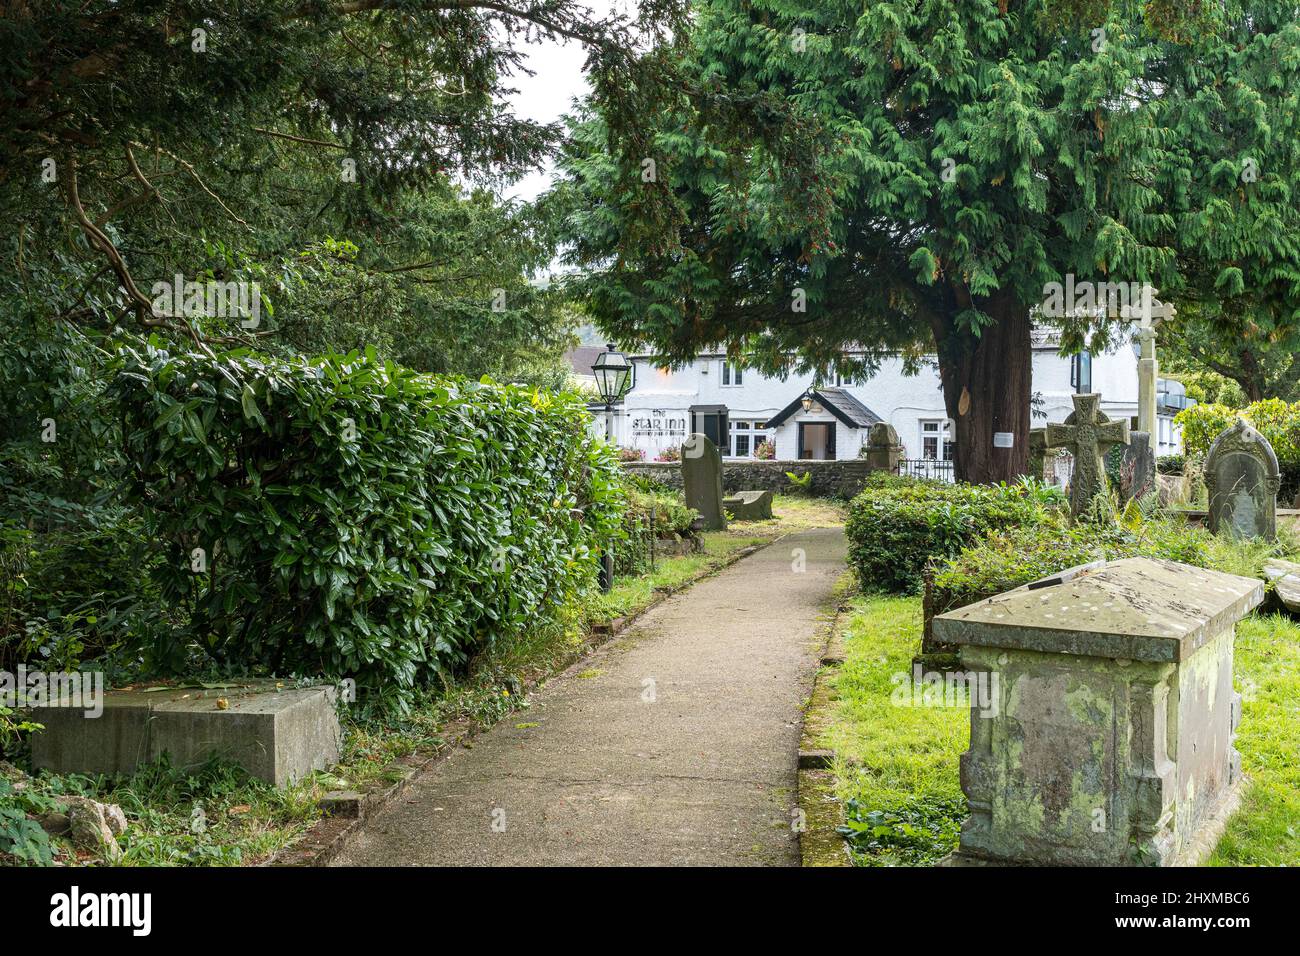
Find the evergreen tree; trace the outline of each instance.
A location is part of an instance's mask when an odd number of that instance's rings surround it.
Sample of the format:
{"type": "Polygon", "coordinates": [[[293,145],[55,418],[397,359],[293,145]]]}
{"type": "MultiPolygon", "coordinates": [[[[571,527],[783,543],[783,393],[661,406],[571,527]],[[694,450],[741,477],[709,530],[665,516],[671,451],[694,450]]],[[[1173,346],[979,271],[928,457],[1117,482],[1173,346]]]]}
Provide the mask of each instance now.
{"type": "MultiPolygon", "coordinates": [[[[1253,221],[1295,224],[1293,144],[1265,135],[1267,127],[1293,130],[1297,38],[1292,5],[1264,2],[1199,5],[991,0],[871,3],[705,0],[692,20],[690,72],[741,93],[772,92],[796,104],[805,121],[780,135],[729,141],[682,101],[646,154],[660,183],[678,202],[673,220],[648,225],[634,187],[638,170],[619,155],[604,155],[600,110],[586,119],[565,159],[568,178],[552,198],[566,211],[573,261],[588,271],[581,284],[594,313],[612,335],[651,343],[671,360],[684,361],[703,345],[718,344],[762,369],[871,371],[887,353],[901,353],[913,367],[936,352],[946,407],[956,426],[956,473],[971,481],[1005,480],[1025,471],[1031,395],[1031,313],[1050,283],[1063,281],[1154,282],[1163,298],[1249,292],[1293,316],[1299,299],[1293,239],[1259,235],[1253,221]],[[1243,195],[1235,174],[1248,150],[1270,182],[1243,195]],[[814,155],[811,174],[783,161],[803,151],[814,155]],[[999,431],[1015,435],[1012,449],[993,447],[999,431]],[[1234,224],[1230,240],[1217,230],[1225,217],[1234,224]],[[862,349],[859,360],[845,360],[845,349],[862,349]]],[[[1104,345],[1116,323],[1067,321],[1067,346],[1104,345]]]]}

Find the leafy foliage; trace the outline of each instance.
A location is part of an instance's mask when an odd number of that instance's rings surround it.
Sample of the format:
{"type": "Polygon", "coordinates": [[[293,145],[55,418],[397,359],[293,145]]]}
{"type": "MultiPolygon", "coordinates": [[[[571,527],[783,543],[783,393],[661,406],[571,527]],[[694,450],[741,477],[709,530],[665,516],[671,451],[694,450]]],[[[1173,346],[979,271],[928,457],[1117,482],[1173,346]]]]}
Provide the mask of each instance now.
{"type": "MultiPolygon", "coordinates": [[[[588,437],[586,412],[577,396],[425,376],[367,354],[284,363],[240,350],[219,356],[169,351],[158,341],[130,353],[113,389],[126,421],[125,448],[132,469],[130,492],[168,552],[157,576],[164,597],[189,611],[188,637],[223,667],[353,678],[385,699],[402,704],[420,682],[465,664],[471,653],[548,617],[591,580],[601,545],[617,533],[622,492],[616,465],[605,444],[588,437]]],[[[182,644],[172,641],[165,664],[182,665],[182,644]]]]}
{"type": "Polygon", "coordinates": [[[1148,521],[1135,521],[1125,525],[1114,523],[1080,523],[1072,525],[1063,519],[996,532],[969,545],[936,567],[930,592],[929,610],[936,615],[1079,565],[1095,561],[1141,556],[1171,560],[1203,567],[1211,565],[1211,537],[1206,531],[1189,525],[1182,517],[1177,517],[1148,521]]]}
{"type": "Polygon", "coordinates": [[[923,572],[933,560],[952,557],[988,533],[1025,525],[1032,526],[1052,522],[1053,509],[1061,503],[1059,491],[1026,481],[1016,485],[981,486],[889,477],[879,478],[873,475],[862,493],[851,502],[846,526],[850,562],[863,588],[915,594],[921,589],[923,572]]]}
{"type": "Polygon", "coordinates": [[[1300,489],[1300,402],[1289,404],[1277,399],[1266,399],[1239,409],[1213,404],[1198,404],[1179,413],[1175,420],[1183,429],[1184,448],[1188,456],[1203,459],[1219,434],[1233,425],[1238,418],[1243,418],[1260,432],[1269,442],[1277,456],[1282,477],[1281,500],[1288,502],[1300,489]]]}
{"type": "Polygon", "coordinates": [[[27,811],[34,808],[32,798],[21,792],[16,792],[11,782],[0,774],[0,854],[6,854],[22,863],[30,865],[49,865],[53,859],[48,835],[38,823],[27,816],[27,811]]]}
{"type": "Polygon", "coordinates": [[[966,800],[928,797],[919,797],[896,809],[870,809],[857,798],[852,798],[845,804],[845,822],[837,830],[851,845],[857,863],[868,862],[884,865],[932,865],[956,848],[962,823],[968,814],[966,800]]]}
{"type": "MultiPolygon", "coordinates": [[[[602,113],[582,117],[562,161],[569,178],[555,194],[591,311],[604,328],[626,341],[649,341],[671,361],[685,361],[713,342],[766,371],[814,370],[860,376],[897,354],[911,366],[937,351],[947,410],[957,424],[957,475],[978,481],[1000,476],[998,459],[983,459],[996,415],[1010,428],[1030,405],[1028,310],[1067,274],[1093,281],[1153,281],[1170,298],[1221,304],[1224,321],[1233,330],[1257,322],[1259,336],[1288,341],[1300,303],[1300,224],[1292,194],[1296,171],[1300,40],[1292,5],[1274,0],[1237,0],[1217,6],[1205,23],[1167,3],[1088,3],[1088,15],[1062,15],[1075,4],[974,2],[798,4],[709,0],[696,6],[685,70],[743,94],[758,89],[785,97],[795,111],[775,138],[756,129],[736,142],[685,104],[663,118],[652,148],[633,155],[655,159],[658,180],[648,184],[610,152],[602,113]],[[666,183],[678,198],[678,216],[654,221],[644,210],[666,183]],[[1003,364],[980,351],[989,343],[1010,353],[1003,364]],[[1242,179],[1248,157],[1259,177],[1242,179]]],[[[1101,348],[1116,323],[1069,322],[1065,345],[1101,348]]]]}
{"type": "Polygon", "coordinates": [[[692,536],[691,527],[699,512],[684,505],[679,493],[661,490],[631,488],[628,492],[623,518],[623,535],[615,549],[615,572],[622,574],[637,574],[649,570],[651,540],[692,536]],[[654,514],[652,525],[651,518],[652,506],[654,514]]]}

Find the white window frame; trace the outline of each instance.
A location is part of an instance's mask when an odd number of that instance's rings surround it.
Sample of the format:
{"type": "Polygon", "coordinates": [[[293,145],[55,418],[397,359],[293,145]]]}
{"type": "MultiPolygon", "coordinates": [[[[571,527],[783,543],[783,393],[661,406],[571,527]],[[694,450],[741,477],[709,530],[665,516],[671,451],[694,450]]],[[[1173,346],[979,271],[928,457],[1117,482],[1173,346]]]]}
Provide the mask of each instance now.
{"type": "Polygon", "coordinates": [[[743,369],[739,366],[724,359],[720,362],[720,382],[723,387],[739,387],[743,385],[743,369]]]}
{"type": "Polygon", "coordinates": [[[919,456],[922,460],[953,461],[955,444],[952,435],[952,427],[951,420],[946,419],[921,419],[918,426],[920,439],[919,456]],[[935,444],[935,452],[933,456],[927,454],[926,445],[927,438],[933,440],[935,444]]]}
{"type": "Polygon", "coordinates": [[[740,419],[729,422],[729,438],[726,457],[745,459],[753,459],[755,446],[761,441],[766,440],[771,441],[771,431],[761,427],[763,419],[740,419]],[[737,443],[736,439],[740,435],[745,435],[749,437],[748,452],[744,456],[736,453],[737,443]]]}

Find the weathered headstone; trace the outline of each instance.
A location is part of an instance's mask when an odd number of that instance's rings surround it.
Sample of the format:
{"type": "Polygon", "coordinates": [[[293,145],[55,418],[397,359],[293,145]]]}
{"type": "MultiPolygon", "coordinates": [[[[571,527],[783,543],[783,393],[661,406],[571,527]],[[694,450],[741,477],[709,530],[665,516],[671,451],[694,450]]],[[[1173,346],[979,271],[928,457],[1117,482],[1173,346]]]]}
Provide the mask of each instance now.
{"type": "Polygon", "coordinates": [[[722,466],[720,453],[716,445],[705,435],[693,432],[682,445],[681,462],[685,502],[687,506],[698,511],[704,530],[717,530],[726,528],[726,518],[722,503],[722,466]]]}
{"type": "Polygon", "coordinates": [[[877,422],[871,426],[867,442],[862,455],[873,470],[883,470],[892,473],[897,471],[904,450],[893,426],[885,422],[877,422]]]}
{"type": "Polygon", "coordinates": [[[1032,428],[1028,434],[1028,468],[1030,476],[1039,480],[1046,480],[1045,463],[1047,449],[1045,428],[1032,428]]]}
{"type": "Polygon", "coordinates": [[[1209,527],[1212,533],[1224,532],[1232,537],[1242,539],[1259,538],[1274,539],[1276,532],[1276,500],[1280,485],[1280,473],[1277,457],[1267,439],[1241,418],[1234,425],[1220,434],[1211,447],[1205,462],[1205,480],[1209,493],[1209,527]]]}
{"type": "Polygon", "coordinates": [[[1139,501],[1158,491],[1155,453],[1150,441],[1150,436],[1147,432],[1135,431],[1130,434],[1129,444],[1125,447],[1120,467],[1120,492],[1122,501],[1126,502],[1135,499],[1139,501]]]}
{"type": "Polygon", "coordinates": [[[1045,865],[1195,865],[1210,852],[1240,797],[1242,776],[1233,738],[1240,720],[1240,696],[1233,688],[1234,624],[1264,599],[1262,581],[1165,561],[1132,557],[1034,583],[934,618],[935,638],[960,646],[960,660],[971,686],[985,689],[979,700],[972,695],[970,745],[960,762],[961,783],[970,808],[953,864],[982,861],[1045,865]]]}
{"type": "Polygon", "coordinates": [[[1129,425],[1127,420],[1109,421],[1099,410],[1101,394],[1090,393],[1073,395],[1074,410],[1072,421],[1065,424],[1047,424],[1045,432],[1046,448],[1068,447],[1074,456],[1074,470],[1071,482],[1071,511],[1076,517],[1087,511],[1096,495],[1106,489],[1106,481],[1103,457],[1110,445],[1128,443],[1129,425]]]}

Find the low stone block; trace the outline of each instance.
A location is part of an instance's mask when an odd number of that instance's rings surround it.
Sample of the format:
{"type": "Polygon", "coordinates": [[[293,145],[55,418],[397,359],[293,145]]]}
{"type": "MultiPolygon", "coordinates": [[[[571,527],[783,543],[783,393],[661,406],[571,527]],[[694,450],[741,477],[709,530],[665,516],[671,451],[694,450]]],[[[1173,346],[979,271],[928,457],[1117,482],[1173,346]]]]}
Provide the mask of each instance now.
{"type": "Polygon", "coordinates": [[[32,709],[32,719],[44,725],[45,731],[32,735],[33,767],[57,772],[127,774],[167,753],[174,766],[193,767],[216,755],[240,765],[253,776],[281,787],[338,762],[341,735],[332,687],[286,688],[264,680],[221,688],[132,689],[106,692],[102,715],[90,718],[82,709],[58,705],[32,709]]]}
{"type": "Polygon", "coordinates": [[[723,500],[723,506],[732,519],[741,521],[748,520],[760,520],[772,518],[772,507],[773,495],[772,491],[742,491],[723,500]]]}

